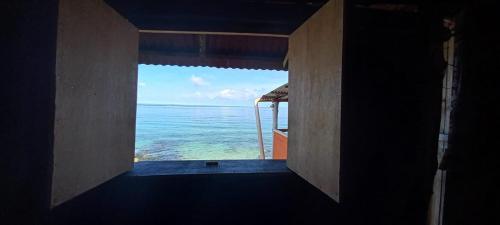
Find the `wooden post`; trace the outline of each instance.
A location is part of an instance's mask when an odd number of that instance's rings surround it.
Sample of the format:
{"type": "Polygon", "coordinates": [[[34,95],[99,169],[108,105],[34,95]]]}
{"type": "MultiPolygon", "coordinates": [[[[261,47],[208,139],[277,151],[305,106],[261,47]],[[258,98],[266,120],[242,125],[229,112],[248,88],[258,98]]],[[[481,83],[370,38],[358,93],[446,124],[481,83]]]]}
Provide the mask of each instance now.
{"type": "Polygon", "coordinates": [[[279,102],[273,102],[272,111],[273,109],[273,130],[278,129],[278,118],[279,106],[279,102]]]}
{"type": "Polygon", "coordinates": [[[257,127],[258,139],[259,148],[260,150],[259,159],[265,159],[265,154],[263,142],[262,131],[260,119],[260,116],[258,104],[260,100],[260,98],[256,98],[254,106],[255,110],[256,122],[257,127]]]}

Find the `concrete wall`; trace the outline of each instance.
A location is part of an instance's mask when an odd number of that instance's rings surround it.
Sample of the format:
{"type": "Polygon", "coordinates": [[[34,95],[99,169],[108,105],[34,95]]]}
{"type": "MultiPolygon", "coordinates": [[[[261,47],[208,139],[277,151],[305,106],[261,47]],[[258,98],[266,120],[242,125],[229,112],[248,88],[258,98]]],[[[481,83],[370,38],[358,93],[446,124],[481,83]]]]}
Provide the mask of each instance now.
{"type": "Polygon", "coordinates": [[[289,151],[288,164],[291,169],[334,199],[340,200],[341,220],[347,224],[425,224],[437,163],[437,147],[439,132],[443,72],[446,64],[443,59],[442,45],[447,34],[441,24],[443,20],[431,10],[417,13],[398,13],[360,7],[353,2],[346,2],[344,7],[337,1],[331,1],[291,35],[289,54],[289,105],[289,151]]]}
{"type": "Polygon", "coordinates": [[[115,176],[132,168],[134,151],[137,74],[138,40],[138,30],[101,0],[59,0],[59,7],[56,67],[56,86],[54,136],[54,165],[52,187],[52,206],[57,205],[115,176]]]}
{"type": "Polygon", "coordinates": [[[288,167],[337,201],[339,200],[340,137],[340,114],[341,100],[343,24],[343,0],[331,0],[291,35],[289,42],[289,101],[290,107],[289,112],[288,167]]]}

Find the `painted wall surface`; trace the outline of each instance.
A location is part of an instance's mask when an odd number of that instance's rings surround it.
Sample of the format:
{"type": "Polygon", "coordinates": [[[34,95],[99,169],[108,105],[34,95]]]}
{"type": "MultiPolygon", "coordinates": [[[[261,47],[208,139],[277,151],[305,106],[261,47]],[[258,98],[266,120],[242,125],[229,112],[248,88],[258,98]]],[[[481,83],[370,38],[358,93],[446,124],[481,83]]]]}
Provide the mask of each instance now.
{"type": "Polygon", "coordinates": [[[341,79],[342,75],[343,11],[343,0],[333,0],[326,4],[315,14],[291,35],[289,43],[289,117],[288,164],[289,168],[334,199],[339,201],[340,133],[341,79]]]}
{"type": "Polygon", "coordinates": [[[138,30],[101,0],[60,0],[59,11],[56,65],[56,88],[54,134],[54,162],[51,203],[56,206],[102,183],[115,176],[132,168],[134,152],[138,45],[138,30]]]}

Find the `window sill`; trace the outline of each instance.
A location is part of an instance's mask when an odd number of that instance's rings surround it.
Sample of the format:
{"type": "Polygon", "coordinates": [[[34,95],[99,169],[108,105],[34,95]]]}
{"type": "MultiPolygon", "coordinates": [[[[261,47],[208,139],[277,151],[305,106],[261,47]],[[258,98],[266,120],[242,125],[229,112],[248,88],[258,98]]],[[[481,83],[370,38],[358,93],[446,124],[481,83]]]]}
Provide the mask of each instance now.
{"type": "MultiPolygon", "coordinates": [[[[286,160],[216,160],[219,164],[216,166],[207,166],[206,164],[207,160],[195,160],[191,161],[145,161],[134,163],[134,169],[126,174],[129,176],[150,176],[173,175],[213,174],[240,174],[263,173],[287,173],[291,172],[286,165],[286,160]]],[[[215,160],[210,160],[208,162],[212,162],[215,160]]]]}

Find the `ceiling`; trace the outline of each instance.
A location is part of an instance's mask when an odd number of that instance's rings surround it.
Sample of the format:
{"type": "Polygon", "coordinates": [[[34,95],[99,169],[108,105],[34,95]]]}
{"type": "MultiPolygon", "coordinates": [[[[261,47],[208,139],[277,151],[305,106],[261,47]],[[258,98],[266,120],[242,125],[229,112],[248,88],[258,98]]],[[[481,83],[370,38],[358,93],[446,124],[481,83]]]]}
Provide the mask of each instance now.
{"type": "MultiPolygon", "coordinates": [[[[329,0],[174,0],[104,0],[140,30],[140,39],[139,64],[150,64],[190,66],[206,66],[226,68],[265,69],[280,70],[287,70],[283,65],[288,49],[288,36],[324,4],[329,0]]],[[[428,10],[440,6],[440,8],[450,8],[446,3],[464,0],[436,0],[431,3],[423,4],[416,0],[346,0],[349,6],[362,10],[357,12],[357,21],[363,21],[362,26],[373,26],[381,28],[404,29],[407,22],[418,22],[418,18],[411,15],[423,8],[428,10]],[[410,18],[406,20],[394,21],[392,16],[384,17],[375,17],[383,19],[374,20],[369,15],[377,12],[404,12],[402,18],[410,18]]]]}
{"type": "Polygon", "coordinates": [[[209,0],[185,0],[181,1],[163,0],[105,0],[109,5],[115,9],[132,23],[140,30],[162,30],[228,32],[251,33],[283,34],[287,35],[291,33],[324,4],[328,0],[209,0]]]}
{"type": "Polygon", "coordinates": [[[282,65],[288,49],[288,37],[282,37],[253,36],[243,35],[183,34],[161,33],[141,33],[139,47],[139,64],[145,64],[166,65],[189,66],[206,66],[222,68],[257,69],[280,70],[285,70],[287,68],[282,65]]]}

